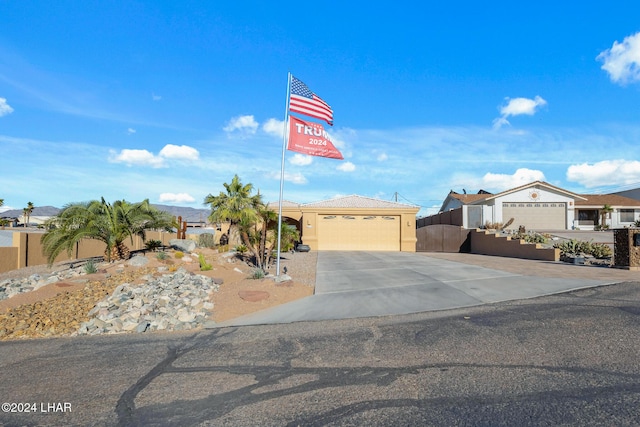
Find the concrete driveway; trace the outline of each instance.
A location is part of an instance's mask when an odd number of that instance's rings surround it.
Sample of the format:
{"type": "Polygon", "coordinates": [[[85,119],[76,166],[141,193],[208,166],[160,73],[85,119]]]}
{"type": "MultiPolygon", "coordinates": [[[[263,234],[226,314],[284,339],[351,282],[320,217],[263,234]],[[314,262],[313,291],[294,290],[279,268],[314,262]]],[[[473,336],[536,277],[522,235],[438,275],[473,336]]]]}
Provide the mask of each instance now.
{"type": "MultiPolygon", "coordinates": [[[[352,252],[333,251],[318,253],[315,294],[309,297],[221,323],[207,325],[212,328],[233,326],[267,324],[397,315],[472,306],[503,301],[523,299],[611,283],[611,280],[599,279],[539,277],[523,275],[507,271],[430,257],[422,253],[392,252],[352,252]]],[[[506,264],[510,258],[501,258],[506,264]]]]}

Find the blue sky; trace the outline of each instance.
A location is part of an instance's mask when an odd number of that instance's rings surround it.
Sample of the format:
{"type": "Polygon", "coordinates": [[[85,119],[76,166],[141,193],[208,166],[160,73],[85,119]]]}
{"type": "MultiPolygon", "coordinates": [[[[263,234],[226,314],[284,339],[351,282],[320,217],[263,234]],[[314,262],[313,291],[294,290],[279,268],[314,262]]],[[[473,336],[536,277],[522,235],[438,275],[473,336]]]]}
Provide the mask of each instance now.
{"type": "Polygon", "coordinates": [[[587,2],[578,6],[542,0],[525,6],[512,2],[441,2],[306,2],[20,1],[2,0],[0,6],[0,196],[8,207],[56,205],[96,199],[140,201],[200,207],[206,194],[218,194],[235,174],[261,191],[266,201],[278,200],[287,78],[289,70],[332,106],[334,113],[333,140],[346,159],[342,161],[286,153],[284,199],[302,203],[353,194],[420,205],[422,215],[437,210],[449,191],[499,191],[540,179],[577,193],[600,193],[640,187],[640,5],[634,1],[587,2]]]}

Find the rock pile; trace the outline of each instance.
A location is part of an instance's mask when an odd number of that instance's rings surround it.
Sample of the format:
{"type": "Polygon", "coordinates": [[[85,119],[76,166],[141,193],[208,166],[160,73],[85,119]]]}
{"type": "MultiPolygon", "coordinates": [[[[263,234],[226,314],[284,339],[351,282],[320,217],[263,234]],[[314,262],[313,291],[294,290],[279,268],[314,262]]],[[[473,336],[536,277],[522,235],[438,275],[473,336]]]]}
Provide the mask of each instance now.
{"type": "Polygon", "coordinates": [[[214,280],[205,276],[192,274],[181,268],[174,273],[155,278],[150,275],[145,284],[140,285],[122,284],[115,289],[112,295],[101,301],[89,312],[90,320],[82,324],[76,334],[81,335],[92,335],[106,333],[135,332],[189,330],[200,326],[206,322],[214,307],[209,297],[210,292],[218,290],[219,286],[214,280]]]}
{"type": "Polygon", "coordinates": [[[80,269],[71,269],[42,276],[39,274],[34,274],[28,277],[20,279],[7,279],[0,282],[0,300],[10,298],[17,294],[36,290],[46,285],[59,282],[59,281],[71,279],[86,274],[80,269]]]}

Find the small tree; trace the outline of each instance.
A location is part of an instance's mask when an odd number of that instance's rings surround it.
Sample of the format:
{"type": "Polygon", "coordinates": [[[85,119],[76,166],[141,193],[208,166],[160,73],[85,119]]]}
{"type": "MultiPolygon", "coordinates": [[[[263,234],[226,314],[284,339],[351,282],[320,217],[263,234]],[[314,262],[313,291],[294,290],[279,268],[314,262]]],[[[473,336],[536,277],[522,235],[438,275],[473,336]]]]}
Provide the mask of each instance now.
{"type": "Polygon", "coordinates": [[[609,226],[606,222],[607,217],[610,216],[610,213],[613,212],[613,208],[610,205],[606,204],[600,209],[601,224],[600,225],[601,230],[602,229],[607,229],[609,226]]]}

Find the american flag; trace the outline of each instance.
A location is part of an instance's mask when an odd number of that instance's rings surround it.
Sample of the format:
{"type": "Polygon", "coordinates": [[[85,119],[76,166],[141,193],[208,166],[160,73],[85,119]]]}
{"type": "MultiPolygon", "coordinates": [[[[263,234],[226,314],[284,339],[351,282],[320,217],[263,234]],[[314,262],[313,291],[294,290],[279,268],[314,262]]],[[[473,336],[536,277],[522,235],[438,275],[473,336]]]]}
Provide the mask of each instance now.
{"type": "Polygon", "coordinates": [[[333,125],[333,112],[330,106],[308,88],[303,82],[292,76],[290,95],[290,111],[293,112],[302,114],[326,121],[329,125],[333,125]]]}

